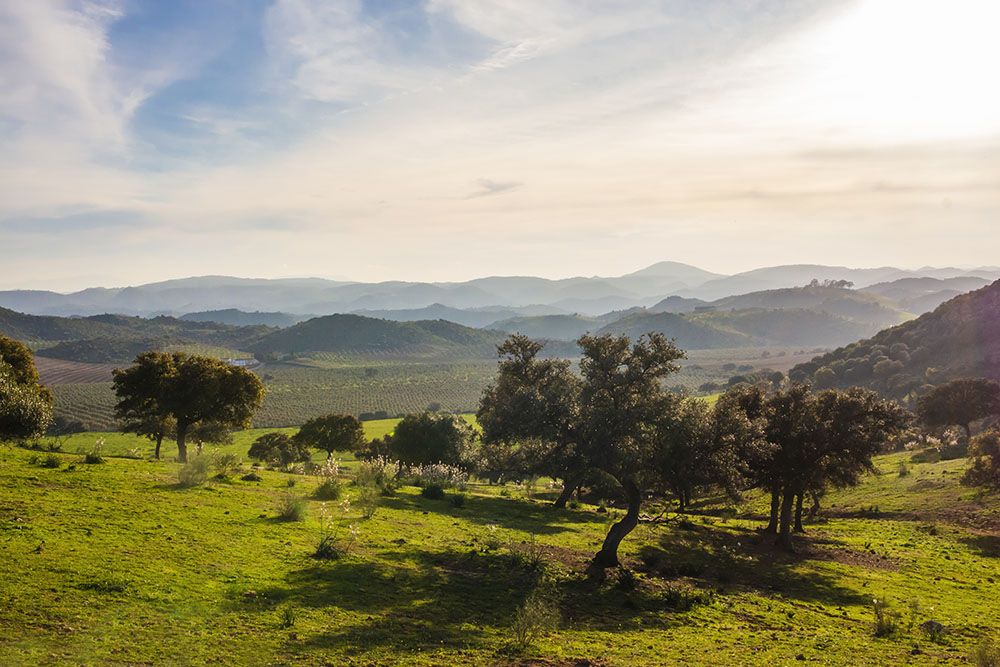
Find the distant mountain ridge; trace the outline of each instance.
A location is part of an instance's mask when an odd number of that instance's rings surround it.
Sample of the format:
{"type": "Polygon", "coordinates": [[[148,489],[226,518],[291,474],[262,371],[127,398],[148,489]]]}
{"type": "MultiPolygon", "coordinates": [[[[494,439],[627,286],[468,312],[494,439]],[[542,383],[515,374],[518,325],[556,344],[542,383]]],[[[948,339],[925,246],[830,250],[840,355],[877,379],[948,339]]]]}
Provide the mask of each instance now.
{"type": "Polygon", "coordinates": [[[392,281],[373,283],[337,281],[316,278],[258,279],[217,276],[192,277],[121,288],[94,287],[68,294],[37,290],[0,290],[0,306],[35,315],[83,316],[110,312],[131,315],[179,315],[209,311],[278,312],[298,316],[359,312],[388,313],[436,306],[463,310],[524,308],[529,306],[555,308],[550,314],[579,313],[587,317],[634,307],[649,307],[672,296],[709,301],[751,292],[807,285],[811,280],[850,280],[858,289],[904,278],[934,278],[944,280],[966,277],[992,281],[1000,277],[1000,268],[990,267],[968,270],[927,267],[913,271],[889,267],[870,269],[808,265],[768,267],[726,276],[676,262],[661,262],[635,272],[615,277],[575,277],[555,280],[528,276],[499,276],[447,283],[392,281]]]}

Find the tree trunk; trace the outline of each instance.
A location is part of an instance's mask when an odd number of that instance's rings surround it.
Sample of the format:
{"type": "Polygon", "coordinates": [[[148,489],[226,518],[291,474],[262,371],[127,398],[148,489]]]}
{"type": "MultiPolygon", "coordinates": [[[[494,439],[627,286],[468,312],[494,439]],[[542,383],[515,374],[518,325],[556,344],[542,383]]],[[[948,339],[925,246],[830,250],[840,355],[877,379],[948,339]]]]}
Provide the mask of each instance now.
{"type": "Polygon", "coordinates": [[[186,436],[187,426],[178,423],[176,431],[176,441],[178,449],[178,460],[183,463],[187,463],[187,457],[186,436]]]}
{"type": "Polygon", "coordinates": [[[156,436],[155,453],[155,459],[160,460],[161,445],[163,437],[162,433],[156,436]]]}
{"type": "Polygon", "coordinates": [[[791,535],[791,529],[793,508],[795,496],[793,492],[786,490],[783,495],[780,508],[779,529],[775,544],[780,547],[790,551],[793,550],[791,535]]]}
{"type": "Polygon", "coordinates": [[[591,564],[592,569],[604,569],[620,565],[618,558],[618,548],[622,540],[637,526],[642,498],[641,490],[635,480],[629,479],[622,483],[627,498],[628,508],[625,516],[611,527],[604,541],[601,549],[595,556],[591,564]]]}
{"type": "Polygon", "coordinates": [[[966,443],[968,444],[971,440],[971,423],[962,424],[966,434],[966,443]]]}
{"type": "Polygon", "coordinates": [[[779,513],[780,503],[780,491],[777,489],[772,489],[771,494],[771,499],[769,523],[765,529],[765,533],[776,535],[777,533],[779,513]]]}
{"type": "Polygon", "coordinates": [[[566,507],[568,501],[579,486],[579,484],[576,478],[568,478],[564,480],[564,486],[558,497],[554,503],[554,507],[561,509],[566,507]]]}
{"type": "Polygon", "coordinates": [[[808,516],[809,520],[814,520],[818,514],[820,507],[820,494],[816,492],[810,492],[812,503],[809,509],[808,516]]]}
{"type": "Polygon", "coordinates": [[[802,523],[803,499],[804,493],[799,493],[796,497],[795,504],[794,527],[794,532],[801,533],[805,533],[802,523]]]}

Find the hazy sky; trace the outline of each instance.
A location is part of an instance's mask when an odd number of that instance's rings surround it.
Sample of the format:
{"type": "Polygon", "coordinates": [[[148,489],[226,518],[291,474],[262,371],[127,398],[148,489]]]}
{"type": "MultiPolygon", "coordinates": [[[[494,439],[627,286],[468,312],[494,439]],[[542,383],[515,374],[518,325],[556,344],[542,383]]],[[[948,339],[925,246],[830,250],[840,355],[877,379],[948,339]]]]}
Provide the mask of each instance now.
{"type": "Polygon", "coordinates": [[[372,0],[65,0],[0,0],[0,288],[119,285],[197,274],[348,277],[359,280],[455,280],[490,274],[616,275],[668,258],[727,273],[771,264],[811,262],[863,266],[979,265],[1000,263],[1000,39],[1000,3],[993,0],[372,0]]]}

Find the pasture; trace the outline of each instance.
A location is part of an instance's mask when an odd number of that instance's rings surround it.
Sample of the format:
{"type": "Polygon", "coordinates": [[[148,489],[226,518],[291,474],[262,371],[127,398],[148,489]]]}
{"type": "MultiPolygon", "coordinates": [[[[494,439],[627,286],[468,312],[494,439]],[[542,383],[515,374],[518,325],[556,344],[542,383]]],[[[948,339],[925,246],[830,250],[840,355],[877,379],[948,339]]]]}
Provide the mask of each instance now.
{"type": "Polygon", "coordinates": [[[471,484],[464,505],[424,498],[411,486],[383,499],[374,517],[309,499],[316,478],[261,470],[262,481],[218,480],[190,489],[177,486],[178,464],[117,458],[86,466],[78,455],[57,453],[58,467],[44,468],[37,452],[0,446],[0,546],[7,571],[0,581],[0,663],[6,665],[79,664],[496,665],[660,665],[686,662],[753,665],[964,664],[977,641],[1000,629],[1000,522],[997,499],[958,486],[962,462],[909,463],[906,477],[897,472],[908,453],[879,457],[877,473],[855,489],[830,494],[819,522],[810,523],[795,555],[778,554],[760,536],[762,498],[740,505],[702,501],[689,516],[665,515],[666,521],[643,523],[622,545],[631,574],[614,574],[605,582],[590,581],[581,572],[619,510],[586,504],[560,511],[520,487],[471,484]],[[558,612],[526,650],[512,648],[515,621],[535,591],[546,595],[558,612]],[[330,561],[313,559],[324,510],[358,531],[346,557],[330,561]],[[874,598],[885,599],[899,619],[891,637],[874,637],[874,598]],[[290,495],[307,499],[306,517],[302,522],[277,521],[278,506],[290,495]],[[918,626],[930,619],[944,624],[945,634],[932,638],[918,626]]]}

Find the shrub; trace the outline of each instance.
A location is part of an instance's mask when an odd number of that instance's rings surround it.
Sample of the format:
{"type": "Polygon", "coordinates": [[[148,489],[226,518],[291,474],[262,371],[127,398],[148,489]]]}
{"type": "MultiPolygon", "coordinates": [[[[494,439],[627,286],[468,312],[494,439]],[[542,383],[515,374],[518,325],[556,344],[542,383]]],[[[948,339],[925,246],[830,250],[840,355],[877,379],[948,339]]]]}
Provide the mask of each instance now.
{"type": "Polygon", "coordinates": [[[558,608],[550,598],[536,588],[526,599],[523,604],[516,612],[511,627],[513,649],[523,651],[532,646],[541,636],[557,627],[560,619],[558,608]]]}
{"type": "Polygon", "coordinates": [[[392,495],[398,486],[397,475],[400,469],[399,464],[382,456],[376,456],[367,461],[360,462],[355,476],[355,484],[360,486],[373,485],[377,487],[383,495],[392,495]]]}
{"type": "Polygon", "coordinates": [[[295,609],[290,606],[284,606],[281,611],[281,619],[280,626],[285,629],[294,626],[296,619],[295,609]]]}
{"type": "Polygon", "coordinates": [[[203,456],[196,456],[178,470],[178,481],[182,487],[193,487],[202,485],[207,481],[209,470],[209,461],[207,457],[203,456]]]}
{"type": "Polygon", "coordinates": [[[339,500],[343,491],[343,485],[336,477],[325,479],[317,488],[314,493],[314,498],[321,500],[339,500]]]}
{"type": "Polygon", "coordinates": [[[412,466],[405,469],[404,476],[408,484],[424,487],[430,485],[435,485],[444,488],[457,488],[463,490],[467,487],[469,476],[468,472],[456,466],[443,463],[436,463],[423,465],[412,466]]]}
{"type": "Polygon", "coordinates": [[[83,463],[88,464],[103,464],[105,461],[102,455],[105,442],[103,438],[98,438],[95,442],[93,448],[84,455],[83,463]]]}
{"type": "Polygon", "coordinates": [[[437,500],[443,499],[445,496],[445,490],[440,484],[430,484],[421,488],[421,496],[428,499],[437,500]]]}
{"type": "Polygon", "coordinates": [[[453,507],[458,508],[464,507],[467,499],[465,493],[457,493],[450,496],[450,501],[453,507]]]}
{"type": "Polygon", "coordinates": [[[984,637],[970,653],[970,662],[977,667],[1000,667],[1000,644],[990,638],[984,637]]]}
{"type": "Polygon", "coordinates": [[[875,619],[874,626],[874,635],[881,638],[894,636],[898,630],[899,620],[899,614],[890,608],[888,601],[884,599],[875,598],[873,601],[873,610],[875,619]]]}
{"type": "Polygon", "coordinates": [[[251,472],[242,476],[241,480],[249,482],[258,482],[262,481],[262,477],[258,473],[254,472],[251,472]]]}
{"type": "Polygon", "coordinates": [[[242,462],[238,456],[232,453],[225,453],[217,452],[212,457],[211,463],[217,474],[221,477],[225,478],[230,476],[239,472],[242,462]]]}
{"type": "Polygon", "coordinates": [[[680,582],[671,582],[660,594],[661,601],[666,606],[677,611],[688,611],[698,604],[709,604],[713,598],[712,591],[701,590],[688,583],[680,582]]]}
{"type": "Polygon", "coordinates": [[[320,538],[312,557],[323,560],[329,560],[338,559],[349,554],[350,550],[357,538],[359,532],[356,524],[351,524],[348,528],[346,539],[340,539],[340,534],[346,520],[346,515],[350,510],[350,500],[344,499],[339,506],[343,518],[336,520],[331,516],[326,503],[322,503],[319,510],[320,520],[320,538]]]}
{"type": "Polygon", "coordinates": [[[544,551],[541,545],[537,543],[536,537],[533,532],[528,541],[516,542],[511,542],[508,546],[512,562],[517,567],[523,569],[536,571],[541,570],[544,566],[544,551]]]}
{"type": "Polygon", "coordinates": [[[369,519],[373,517],[379,506],[381,499],[381,493],[377,486],[369,484],[360,487],[357,501],[362,511],[364,518],[369,519]]]}
{"type": "Polygon", "coordinates": [[[910,473],[910,469],[904,461],[900,461],[898,468],[898,475],[900,478],[907,477],[910,473]]]}
{"type": "Polygon", "coordinates": [[[40,461],[40,465],[44,468],[48,468],[52,469],[61,467],[62,463],[61,458],[53,454],[50,454],[44,458],[40,461]]]}
{"type": "Polygon", "coordinates": [[[303,521],[306,511],[306,504],[304,500],[289,494],[282,501],[278,509],[278,519],[282,521],[291,522],[303,521]]]}

